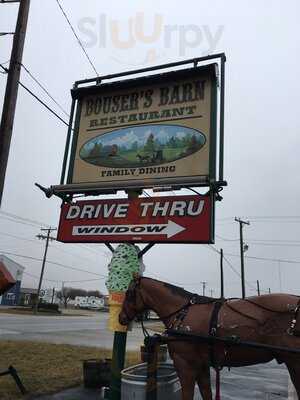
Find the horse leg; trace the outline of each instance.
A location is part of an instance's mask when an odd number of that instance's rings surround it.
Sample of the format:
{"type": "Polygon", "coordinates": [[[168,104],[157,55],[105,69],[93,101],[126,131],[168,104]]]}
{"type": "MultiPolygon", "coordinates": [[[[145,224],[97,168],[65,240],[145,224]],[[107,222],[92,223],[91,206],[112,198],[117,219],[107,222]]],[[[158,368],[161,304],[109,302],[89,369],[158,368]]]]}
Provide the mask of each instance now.
{"type": "Polygon", "coordinates": [[[194,368],[191,367],[189,363],[180,357],[179,357],[175,355],[173,357],[174,365],[178,375],[181,384],[182,390],[182,400],[193,400],[194,395],[194,391],[196,378],[196,374],[194,368]]]}
{"type": "Polygon", "coordinates": [[[203,400],[212,400],[211,380],[210,373],[210,369],[209,367],[206,363],[197,374],[196,379],[201,395],[203,400]]]}
{"type": "Polygon", "coordinates": [[[290,376],[296,390],[298,397],[299,400],[300,400],[300,366],[295,362],[286,362],[286,365],[288,369],[290,376]]]}

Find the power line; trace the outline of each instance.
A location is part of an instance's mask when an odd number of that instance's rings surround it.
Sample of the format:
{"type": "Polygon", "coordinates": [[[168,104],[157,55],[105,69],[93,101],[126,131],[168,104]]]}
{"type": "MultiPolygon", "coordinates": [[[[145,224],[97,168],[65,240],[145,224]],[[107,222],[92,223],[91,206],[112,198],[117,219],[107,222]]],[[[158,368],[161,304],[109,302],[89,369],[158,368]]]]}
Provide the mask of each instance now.
{"type": "MultiPolygon", "coordinates": [[[[25,271],[22,273],[38,280],[39,278],[39,277],[33,274],[29,273],[25,271]]],[[[54,280],[45,278],[42,280],[46,281],[53,282],[57,283],[61,281],[57,280],[54,280]]]]}
{"type": "Polygon", "coordinates": [[[25,241],[30,242],[32,242],[36,244],[38,244],[40,243],[33,239],[30,239],[14,235],[2,232],[0,232],[0,235],[10,237],[16,239],[25,241]]]}
{"type": "MultiPolygon", "coordinates": [[[[6,233],[7,232],[1,232],[0,230],[0,235],[3,236],[9,237],[20,240],[28,242],[32,242],[35,244],[39,245],[40,243],[37,241],[36,240],[23,237],[6,233]]],[[[86,261],[90,262],[91,261],[87,258],[82,256],[62,249],[57,246],[53,245],[50,246],[50,247],[55,250],[59,251],[77,258],[81,258],[82,259],[86,262],[86,261]]],[[[97,253],[98,255],[100,254],[98,253],[97,253]]],[[[59,243],[58,241],[57,243],[59,243]]]]}
{"type": "Polygon", "coordinates": [[[43,101],[36,95],[27,87],[22,83],[19,80],[19,85],[21,86],[33,97],[41,104],[51,113],[57,118],[64,124],[67,126],[69,126],[69,124],[64,120],[53,110],[43,101]]]}
{"type": "MultiPolygon", "coordinates": [[[[1,218],[5,219],[11,222],[18,223],[32,227],[36,228],[36,226],[41,226],[49,227],[49,225],[44,222],[39,221],[30,219],[28,218],[21,217],[15,214],[6,212],[0,210],[0,219],[1,218]]],[[[84,249],[89,251],[91,253],[98,255],[103,254],[101,255],[105,255],[105,252],[101,251],[100,252],[87,246],[87,245],[77,243],[75,244],[69,243],[72,245],[76,245],[76,247],[80,247],[84,249]]],[[[22,238],[16,236],[16,238],[20,239],[22,238]]],[[[57,245],[61,243],[57,241],[57,245]]],[[[54,247],[58,249],[57,246],[51,246],[54,247]]],[[[25,240],[23,237],[22,239],[25,240]]]]}
{"type": "MultiPolygon", "coordinates": [[[[229,261],[225,256],[223,251],[223,258],[232,271],[240,278],[241,278],[241,274],[237,271],[230,261],[229,261]]],[[[212,245],[209,245],[210,250],[211,249],[218,254],[222,253],[212,245]]],[[[245,281],[249,288],[254,287],[247,281],[245,281]]],[[[226,255],[228,255],[227,253],[226,255]]],[[[239,255],[238,257],[240,257],[239,255]]]]}
{"type": "Polygon", "coordinates": [[[10,71],[8,69],[1,64],[0,65],[0,67],[4,70],[2,71],[6,74],[10,71]]]}
{"type": "Polygon", "coordinates": [[[4,219],[11,222],[17,223],[28,226],[36,228],[36,225],[29,223],[23,221],[17,220],[12,219],[11,217],[5,216],[0,215],[0,218],[3,219],[4,219]]]}
{"type": "Polygon", "coordinates": [[[89,63],[96,74],[98,76],[99,76],[98,72],[95,67],[88,54],[81,42],[67,15],[60,3],[59,0],[56,0],[57,3],[62,13],[71,29],[80,47],[84,53],[89,63]]]}
{"type": "MultiPolygon", "coordinates": [[[[299,219],[300,217],[300,215],[284,215],[286,216],[281,215],[271,216],[273,215],[269,215],[267,216],[247,216],[247,219],[299,219]]],[[[231,220],[233,221],[235,217],[233,216],[231,217],[217,218],[217,221],[224,221],[231,220]]]]}
{"type": "MultiPolygon", "coordinates": [[[[52,114],[57,118],[63,123],[67,126],[69,126],[69,124],[65,121],[53,110],[43,101],[26,86],[20,81],[18,81],[18,84],[24,89],[41,104],[52,114]]],[[[0,64],[0,67],[6,72],[8,72],[7,68],[3,67],[4,66],[0,64]]]]}
{"type": "MultiPolygon", "coordinates": [[[[300,243],[300,241],[299,240],[295,240],[275,239],[257,239],[245,238],[245,240],[249,243],[257,244],[262,243],[277,244],[281,244],[281,245],[285,244],[290,245],[290,244],[299,245],[300,243]]],[[[227,241],[234,242],[239,241],[239,239],[226,238],[219,235],[216,235],[217,238],[223,240],[223,241],[227,241]]]]}
{"type": "Polygon", "coordinates": [[[57,101],[49,92],[45,87],[45,86],[41,84],[39,80],[34,76],[33,75],[29,70],[22,62],[21,65],[23,68],[28,74],[37,84],[48,96],[60,109],[68,118],[69,116],[69,115],[64,109],[57,101]]]}
{"type": "Polygon", "coordinates": [[[233,242],[241,240],[239,239],[235,239],[225,238],[221,236],[217,235],[216,236],[217,238],[222,240],[225,241],[230,241],[233,242]]]}
{"type": "MultiPolygon", "coordinates": [[[[300,264],[300,261],[294,260],[281,259],[269,258],[253,256],[245,256],[245,258],[259,260],[263,261],[280,262],[292,264],[300,264]]],[[[241,257],[239,255],[227,253],[227,256],[237,257],[241,257]]]]}
{"type": "Polygon", "coordinates": [[[79,283],[92,282],[101,280],[104,278],[96,278],[96,279],[80,280],[64,280],[65,283],[79,283]]]}
{"type": "MultiPolygon", "coordinates": [[[[100,274],[85,270],[69,266],[59,263],[47,260],[47,263],[50,264],[62,267],[63,268],[73,270],[75,271],[87,273],[95,276],[99,276],[103,278],[103,279],[107,277],[106,275],[100,274]]],[[[30,256],[28,256],[11,252],[1,251],[0,249],[0,252],[1,254],[12,255],[14,256],[37,261],[43,261],[41,260],[43,259],[30,256]]]]}
{"type": "Polygon", "coordinates": [[[300,244],[294,243],[270,243],[258,242],[254,242],[247,240],[247,243],[249,243],[255,246],[264,246],[287,247],[299,247],[300,244]]]}
{"type": "MultiPolygon", "coordinates": [[[[21,221],[35,225],[49,227],[49,225],[43,222],[42,222],[35,220],[23,217],[17,215],[9,212],[7,212],[0,210],[0,214],[3,214],[4,215],[10,218],[16,219],[21,221]]],[[[1,218],[1,215],[0,216],[1,218]]]]}

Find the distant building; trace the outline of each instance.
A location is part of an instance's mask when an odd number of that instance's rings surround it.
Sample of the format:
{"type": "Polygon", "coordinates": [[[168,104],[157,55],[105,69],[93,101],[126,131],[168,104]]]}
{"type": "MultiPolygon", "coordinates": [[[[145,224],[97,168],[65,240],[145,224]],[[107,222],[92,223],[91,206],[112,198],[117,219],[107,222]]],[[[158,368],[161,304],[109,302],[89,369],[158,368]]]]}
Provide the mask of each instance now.
{"type": "Polygon", "coordinates": [[[29,288],[25,288],[21,287],[20,292],[20,294],[19,305],[26,306],[31,306],[36,304],[37,294],[38,290],[37,289],[29,288]]]}
{"type": "Polygon", "coordinates": [[[77,296],[76,295],[74,304],[75,308],[97,309],[100,309],[104,308],[105,305],[104,298],[100,298],[92,296],[88,297],[90,296],[82,297],[84,296],[77,296]]]}
{"type": "Polygon", "coordinates": [[[46,289],[41,289],[40,294],[40,301],[42,301],[46,303],[50,303],[59,304],[59,299],[57,295],[57,290],[56,292],[55,288],[44,288],[46,289]]]}
{"type": "Polygon", "coordinates": [[[2,294],[0,297],[0,305],[11,306],[18,305],[20,297],[20,293],[21,283],[23,275],[24,267],[9,258],[4,255],[0,255],[0,289],[2,286],[3,290],[0,293],[2,294]]]}

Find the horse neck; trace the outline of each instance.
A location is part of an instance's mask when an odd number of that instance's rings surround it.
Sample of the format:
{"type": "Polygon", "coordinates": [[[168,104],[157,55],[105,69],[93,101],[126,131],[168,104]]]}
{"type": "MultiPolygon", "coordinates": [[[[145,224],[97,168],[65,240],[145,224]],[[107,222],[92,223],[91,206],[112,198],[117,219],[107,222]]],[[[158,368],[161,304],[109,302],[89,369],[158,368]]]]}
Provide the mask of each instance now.
{"type": "Polygon", "coordinates": [[[173,294],[168,288],[164,286],[163,282],[159,282],[150,278],[142,279],[142,294],[145,302],[148,307],[157,313],[160,318],[162,318],[174,312],[182,307],[189,300],[181,296],[173,294]]]}

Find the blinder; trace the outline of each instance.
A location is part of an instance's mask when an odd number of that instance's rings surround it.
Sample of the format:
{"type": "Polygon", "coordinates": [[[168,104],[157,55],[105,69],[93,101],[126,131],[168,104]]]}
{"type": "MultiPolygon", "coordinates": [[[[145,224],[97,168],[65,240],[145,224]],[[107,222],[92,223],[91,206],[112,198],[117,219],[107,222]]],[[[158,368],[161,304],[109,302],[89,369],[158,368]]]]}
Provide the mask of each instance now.
{"type": "MultiPolygon", "coordinates": [[[[130,283],[129,287],[126,292],[125,297],[125,301],[133,305],[136,305],[137,298],[136,289],[139,287],[140,283],[141,277],[137,278],[136,278],[130,283]]],[[[132,317],[130,316],[125,303],[123,307],[123,311],[126,316],[127,320],[130,322],[134,317],[135,316],[132,317]]]]}

